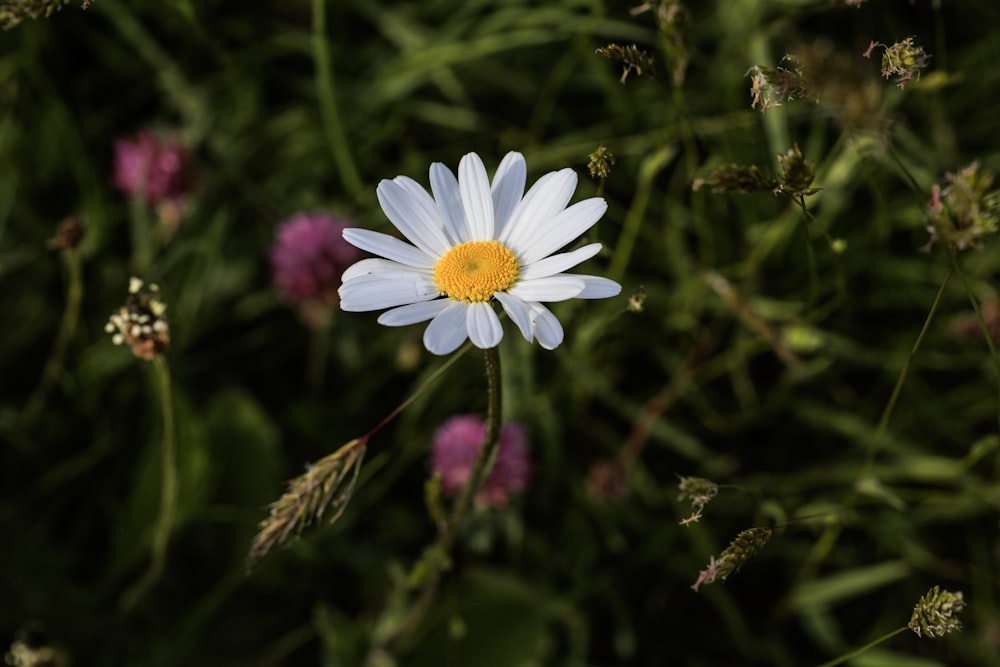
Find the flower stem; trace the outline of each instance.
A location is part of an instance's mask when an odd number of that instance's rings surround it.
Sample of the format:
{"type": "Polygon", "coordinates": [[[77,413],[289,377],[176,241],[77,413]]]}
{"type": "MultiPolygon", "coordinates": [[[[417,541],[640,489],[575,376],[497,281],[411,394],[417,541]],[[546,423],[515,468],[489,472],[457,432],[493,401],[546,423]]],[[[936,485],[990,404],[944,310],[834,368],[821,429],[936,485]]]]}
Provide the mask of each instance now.
{"type": "Polygon", "coordinates": [[[315,80],[320,109],[328,143],[344,187],[356,200],[360,200],[364,189],[352,157],[348,149],[349,144],[340,116],[336,100],[335,81],[332,69],[332,60],[326,35],[326,0],[312,0],[313,26],[312,43],[315,66],[315,80]]]}
{"type": "Polygon", "coordinates": [[[164,570],[169,539],[175,521],[178,485],[177,461],[169,369],[163,357],[158,355],[153,361],[159,383],[163,416],[162,471],[162,477],[159,520],[156,526],[152,541],[150,565],[142,579],[129,589],[122,597],[122,606],[127,609],[132,607],[159,578],[164,570]]]}
{"type": "Polygon", "coordinates": [[[791,198],[802,212],[802,226],[805,237],[809,275],[809,293],[807,305],[810,307],[815,303],[818,297],[819,277],[818,265],[812,242],[812,236],[810,226],[812,220],[812,216],[807,207],[804,196],[800,195],[796,195],[791,198]]]}
{"type": "Polygon", "coordinates": [[[860,479],[870,476],[881,439],[886,429],[913,360],[932,322],[944,291],[955,269],[954,262],[949,268],[940,286],[920,332],[901,371],[893,390],[880,418],[876,431],[869,446],[865,462],[860,479]]]}
{"type": "Polygon", "coordinates": [[[485,363],[488,386],[488,402],[486,422],[486,433],[467,480],[460,491],[447,520],[441,527],[434,543],[427,548],[422,556],[412,567],[408,581],[412,585],[421,586],[421,591],[405,612],[384,631],[370,651],[368,664],[373,664],[376,656],[383,655],[390,645],[411,632],[425,617],[437,593],[443,572],[448,566],[451,551],[476,495],[487,477],[497,455],[501,425],[502,389],[500,360],[497,348],[485,349],[485,363]]]}
{"type": "Polygon", "coordinates": [[[33,424],[43,411],[48,395],[59,376],[65,355],[78,323],[83,291],[82,275],[80,254],[74,247],[63,250],[62,255],[67,274],[67,287],[66,304],[59,330],[49,357],[43,370],[39,384],[29,400],[21,416],[23,423],[27,425],[33,424]]]}
{"type": "MultiPolygon", "coordinates": [[[[952,263],[951,265],[961,282],[967,294],[983,332],[985,340],[989,348],[992,360],[998,372],[998,378],[1000,378],[1000,357],[997,352],[992,333],[985,319],[980,306],[971,287],[968,282],[958,262],[956,253],[950,252],[950,258],[952,263]]],[[[1000,383],[998,383],[998,406],[1000,406],[1000,383]]],[[[1000,420],[1000,409],[998,409],[998,420],[1000,420]]]]}
{"type": "Polygon", "coordinates": [[[877,645],[907,630],[907,626],[903,626],[853,651],[843,655],[835,659],[822,664],[818,667],[834,667],[862,654],[877,645]]]}
{"type": "Polygon", "coordinates": [[[488,383],[488,404],[486,422],[486,431],[483,443],[474,462],[468,479],[462,488],[438,543],[444,551],[448,552],[453,544],[459,528],[472,504],[474,498],[483,484],[495,461],[498,449],[501,421],[502,399],[502,388],[499,352],[496,347],[485,350],[485,364],[488,383]]]}

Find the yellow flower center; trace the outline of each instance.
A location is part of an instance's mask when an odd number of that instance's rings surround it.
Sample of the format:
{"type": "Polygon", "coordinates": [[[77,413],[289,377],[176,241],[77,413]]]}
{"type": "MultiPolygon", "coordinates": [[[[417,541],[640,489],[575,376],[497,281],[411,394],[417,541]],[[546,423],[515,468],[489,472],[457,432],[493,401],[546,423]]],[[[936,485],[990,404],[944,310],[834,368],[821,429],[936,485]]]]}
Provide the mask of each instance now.
{"type": "Polygon", "coordinates": [[[434,279],[438,289],[452,299],[470,302],[484,302],[490,300],[495,292],[508,290],[515,283],[519,275],[520,265],[513,252],[499,241],[472,241],[455,246],[447,251],[438,261],[434,268],[434,279]]]}

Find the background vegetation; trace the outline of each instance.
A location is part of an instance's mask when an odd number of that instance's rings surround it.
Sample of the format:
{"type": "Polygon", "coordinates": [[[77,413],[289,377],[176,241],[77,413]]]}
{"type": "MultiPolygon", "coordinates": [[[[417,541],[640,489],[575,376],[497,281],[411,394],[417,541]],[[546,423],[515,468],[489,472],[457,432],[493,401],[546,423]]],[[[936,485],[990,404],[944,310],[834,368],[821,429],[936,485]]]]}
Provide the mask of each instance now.
{"type": "Polygon", "coordinates": [[[972,304],[996,318],[996,241],[958,255],[955,271],[947,242],[925,250],[931,187],[975,159],[988,169],[1000,164],[1000,4],[881,0],[841,8],[828,1],[692,2],[666,24],[656,17],[674,5],[589,0],[288,1],[95,0],[85,12],[76,3],[0,34],[0,521],[0,634],[8,644],[35,628],[74,665],[582,665],[816,665],[905,625],[918,598],[934,585],[965,592],[964,631],[934,641],[906,633],[853,660],[856,666],[1000,665],[998,375],[972,304]],[[442,363],[420,346],[421,326],[387,330],[372,315],[338,313],[326,332],[306,328],[270,284],[268,254],[278,223],[299,211],[328,210],[380,231],[389,227],[374,198],[377,181],[404,173],[426,184],[427,166],[477,151],[491,169],[509,149],[525,153],[532,179],[568,165],[581,174],[577,198],[603,193],[610,210],[590,235],[606,248],[587,268],[624,283],[617,299],[556,304],[568,338],[554,353],[527,345],[508,324],[503,346],[505,417],[526,423],[536,467],[532,487],[508,507],[474,516],[434,606],[415,632],[384,654],[368,650],[400,598],[403,574],[435,533],[423,501],[429,443],[437,426],[453,414],[485,409],[481,355],[468,353],[372,442],[354,496],[338,524],[315,528],[246,574],[245,559],[258,525],[290,476],[377,424],[442,363]],[[159,283],[173,332],[168,355],[178,449],[179,508],[162,576],[135,601],[126,595],[147,569],[160,507],[163,412],[156,368],[113,345],[103,328],[134,274],[159,283]],[[190,199],[173,237],[144,251],[136,231],[156,222],[111,186],[113,142],[146,126],[183,132],[198,162],[190,199]],[[693,191],[692,184],[721,163],[754,164],[780,173],[776,159],[797,144],[816,172],[810,219],[786,196],[693,191]],[[821,99],[808,96],[762,112],[750,108],[751,66],[777,67],[786,54],[798,55],[821,99]],[[900,89],[861,55],[873,40],[890,45],[910,35],[932,56],[920,77],[900,89]],[[775,525],[772,539],[727,580],[690,590],[699,573],[740,531],[775,525]],[[678,476],[706,477],[722,486],[697,523],[679,525],[692,508],[678,498],[678,476]],[[79,216],[88,232],[75,255],[46,245],[66,216],[79,216]],[[594,52],[611,44],[639,47],[656,65],[639,72],[594,52]],[[78,323],[60,352],[58,338],[72,294],[72,254],[81,268],[78,323]],[[616,157],[606,181],[587,176],[588,155],[602,144],[616,157]],[[890,398],[934,303],[936,307],[890,415],[890,398]],[[602,464],[625,485],[620,495],[593,484],[602,464]]]}

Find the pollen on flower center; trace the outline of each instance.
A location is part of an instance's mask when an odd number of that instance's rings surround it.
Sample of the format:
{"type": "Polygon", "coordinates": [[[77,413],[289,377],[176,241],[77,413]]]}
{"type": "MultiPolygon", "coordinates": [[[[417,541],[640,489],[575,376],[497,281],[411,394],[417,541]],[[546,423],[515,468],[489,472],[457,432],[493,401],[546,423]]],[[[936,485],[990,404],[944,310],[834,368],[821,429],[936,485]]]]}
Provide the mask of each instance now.
{"type": "Polygon", "coordinates": [[[499,241],[469,241],[453,247],[444,254],[434,267],[434,280],[439,290],[452,299],[470,302],[482,302],[490,300],[494,293],[507,290],[515,283],[519,275],[520,265],[514,253],[499,241]]]}

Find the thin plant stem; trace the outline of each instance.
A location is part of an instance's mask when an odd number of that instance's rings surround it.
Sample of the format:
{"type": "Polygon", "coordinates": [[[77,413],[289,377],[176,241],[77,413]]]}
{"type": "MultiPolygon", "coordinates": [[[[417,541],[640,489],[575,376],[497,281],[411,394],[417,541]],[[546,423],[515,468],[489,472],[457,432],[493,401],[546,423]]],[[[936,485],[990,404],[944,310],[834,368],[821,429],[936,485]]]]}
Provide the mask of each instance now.
{"type": "Polygon", "coordinates": [[[804,200],[800,196],[796,200],[803,212],[802,225],[805,237],[809,275],[809,294],[807,303],[807,307],[811,307],[816,301],[818,297],[819,283],[819,274],[818,265],[812,242],[812,237],[810,231],[810,218],[804,200]]]}
{"type": "Polygon", "coordinates": [[[819,667],[832,667],[839,665],[864,653],[879,644],[907,630],[907,626],[903,626],[857,649],[818,666],[819,667]]]}
{"type": "Polygon", "coordinates": [[[955,270],[955,266],[953,263],[948,269],[937,293],[923,325],[902,369],[888,401],[882,413],[875,433],[869,445],[865,462],[860,479],[870,476],[878,450],[899,396],[908,374],[910,367],[935,315],[943,294],[955,270]]]}
{"type": "Polygon", "coordinates": [[[159,385],[163,418],[162,464],[162,475],[160,505],[160,515],[153,535],[150,564],[142,579],[127,591],[122,598],[122,606],[127,609],[131,608],[160,577],[165,566],[169,539],[175,522],[178,486],[177,460],[169,369],[164,358],[160,356],[155,358],[153,362],[159,385]]]}
{"type": "MultiPolygon", "coordinates": [[[[880,418],[875,432],[870,441],[865,460],[857,480],[859,482],[871,476],[877,453],[912,363],[933,320],[945,289],[956,267],[952,264],[946,273],[920,331],[913,345],[880,418]]],[[[808,554],[800,578],[805,579],[810,577],[816,572],[820,565],[833,548],[843,529],[843,524],[839,522],[829,525],[808,554]]],[[[853,504],[856,494],[847,498],[844,503],[845,510],[853,504]]]]}
{"type": "MultiPolygon", "coordinates": [[[[958,276],[966,292],[983,332],[985,340],[990,351],[991,357],[998,374],[998,380],[1000,380],[1000,357],[997,352],[993,337],[988,324],[985,319],[980,306],[971,287],[958,262],[956,253],[950,252],[951,265],[955,272],[958,276]]],[[[1000,381],[998,381],[998,422],[1000,422],[1000,381]]]]}
{"type": "Polygon", "coordinates": [[[33,424],[43,411],[50,391],[57,380],[62,369],[66,352],[76,330],[78,322],[83,293],[82,271],[80,254],[76,248],[67,248],[61,252],[67,275],[66,304],[58,333],[45,366],[38,386],[27,403],[21,417],[23,422],[28,425],[33,424]]]}
{"type": "MultiPolygon", "coordinates": [[[[484,441],[476,456],[468,478],[460,491],[447,520],[440,528],[437,538],[411,570],[410,582],[417,578],[417,573],[427,568],[431,559],[441,563],[447,560],[476,495],[490,472],[497,455],[501,425],[502,401],[502,380],[499,354],[497,348],[485,349],[485,363],[488,386],[488,403],[484,441]]],[[[438,591],[444,567],[431,565],[431,575],[421,582],[422,588],[417,598],[394,625],[371,650],[367,664],[374,664],[375,659],[399,639],[411,633],[426,615],[438,591]]]]}
{"type": "Polygon", "coordinates": [[[312,0],[313,29],[312,36],[313,55],[315,66],[315,81],[320,110],[328,143],[343,185],[356,201],[362,198],[363,186],[353,159],[348,148],[349,144],[338,109],[331,55],[326,34],[326,0],[312,0]]]}
{"type": "Polygon", "coordinates": [[[483,484],[496,459],[498,448],[501,423],[502,395],[500,361],[498,351],[496,347],[485,350],[485,363],[488,386],[488,404],[486,420],[486,431],[483,444],[478,452],[467,481],[463,486],[453,507],[451,515],[440,536],[438,544],[445,552],[449,552],[475,496],[483,484]]]}
{"type": "Polygon", "coordinates": [[[472,347],[471,342],[467,342],[433,373],[409,396],[372,429],[361,438],[368,441],[380,430],[401,413],[456,362],[463,356],[466,351],[472,347]]]}

